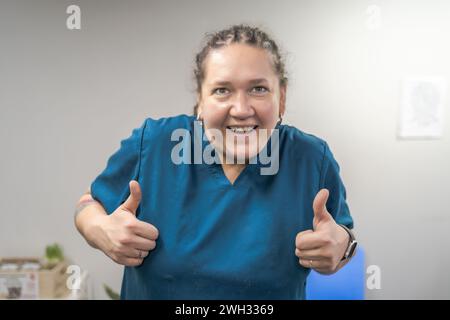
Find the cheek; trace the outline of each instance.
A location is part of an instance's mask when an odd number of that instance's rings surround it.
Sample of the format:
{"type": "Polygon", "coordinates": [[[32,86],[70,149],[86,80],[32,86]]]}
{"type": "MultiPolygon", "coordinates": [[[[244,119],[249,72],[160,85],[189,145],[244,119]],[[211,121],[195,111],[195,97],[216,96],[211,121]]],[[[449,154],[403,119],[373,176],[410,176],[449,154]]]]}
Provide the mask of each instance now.
{"type": "Polygon", "coordinates": [[[278,120],[279,113],[277,105],[270,102],[263,105],[260,105],[257,111],[259,119],[261,122],[262,126],[266,128],[270,127],[275,126],[275,124],[278,120]]]}
{"type": "Polygon", "coordinates": [[[203,119],[206,125],[211,128],[217,128],[221,127],[226,120],[228,115],[228,108],[223,104],[211,101],[206,101],[203,106],[203,111],[202,113],[203,119]]]}

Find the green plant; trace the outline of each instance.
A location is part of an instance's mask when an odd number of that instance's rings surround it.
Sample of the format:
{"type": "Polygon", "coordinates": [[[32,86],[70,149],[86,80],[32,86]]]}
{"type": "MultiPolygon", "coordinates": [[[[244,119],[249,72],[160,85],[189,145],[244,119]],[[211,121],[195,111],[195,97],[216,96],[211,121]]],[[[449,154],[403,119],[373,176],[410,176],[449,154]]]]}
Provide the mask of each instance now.
{"type": "Polygon", "coordinates": [[[108,295],[110,299],[115,300],[119,300],[120,298],[119,294],[109,287],[108,285],[104,284],[103,284],[106,294],[108,295]]]}
{"type": "Polygon", "coordinates": [[[58,263],[59,262],[64,260],[64,255],[61,246],[56,243],[52,244],[54,245],[47,245],[45,251],[45,257],[47,261],[48,264],[53,265],[58,263]]]}

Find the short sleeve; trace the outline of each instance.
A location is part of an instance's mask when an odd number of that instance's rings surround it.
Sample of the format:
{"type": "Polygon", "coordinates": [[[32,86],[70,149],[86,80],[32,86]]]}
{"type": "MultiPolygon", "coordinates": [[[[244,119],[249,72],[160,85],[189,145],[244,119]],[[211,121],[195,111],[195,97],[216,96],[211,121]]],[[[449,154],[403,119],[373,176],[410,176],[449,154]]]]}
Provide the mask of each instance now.
{"type": "Polygon", "coordinates": [[[329,197],[326,206],[328,210],[338,224],[342,224],[351,229],[353,228],[353,220],[350,214],[350,211],[346,199],[346,190],[339,173],[340,172],[340,168],[331,151],[327,143],[325,141],[324,148],[324,154],[320,177],[320,189],[325,188],[329,190],[329,197]]]}
{"type": "Polygon", "coordinates": [[[91,185],[91,194],[94,199],[100,202],[108,214],[111,214],[118,206],[124,202],[129,195],[129,181],[139,179],[139,173],[141,153],[141,148],[142,140],[146,125],[146,121],[142,126],[133,130],[131,136],[121,141],[120,148],[108,159],[106,167],[95,179],[91,185]]]}

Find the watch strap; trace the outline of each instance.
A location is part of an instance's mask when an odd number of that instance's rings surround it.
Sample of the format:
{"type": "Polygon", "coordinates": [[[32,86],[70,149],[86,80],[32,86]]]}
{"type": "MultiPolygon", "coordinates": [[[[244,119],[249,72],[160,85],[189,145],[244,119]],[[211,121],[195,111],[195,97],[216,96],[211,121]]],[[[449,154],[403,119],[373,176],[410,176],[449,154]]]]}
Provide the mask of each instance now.
{"type": "Polygon", "coordinates": [[[345,225],[339,224],[349,235],[349,242],[344,255],[341,260],[341,261],[349,259],[353,257],[356,251],[357,242],[355,237],[352,231],[347,227],[345,225]]]}

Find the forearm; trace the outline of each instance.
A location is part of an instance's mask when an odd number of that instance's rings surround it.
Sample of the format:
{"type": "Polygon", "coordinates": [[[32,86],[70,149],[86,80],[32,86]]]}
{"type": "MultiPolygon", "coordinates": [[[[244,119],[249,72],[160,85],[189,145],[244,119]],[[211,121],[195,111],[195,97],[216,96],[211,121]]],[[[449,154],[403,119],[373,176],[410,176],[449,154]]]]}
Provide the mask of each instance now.
{"type": "Polygon", "coordinates": [[[77,229],[80,233],[91,246],[95,248],[99,248],[98,241],[97,242],[99,227],[106,216],[107,218],[107,213],[100,203],[93,199],[89,192],[81,197],[77,205],[75,216],[75,224],[77,229]]]}

